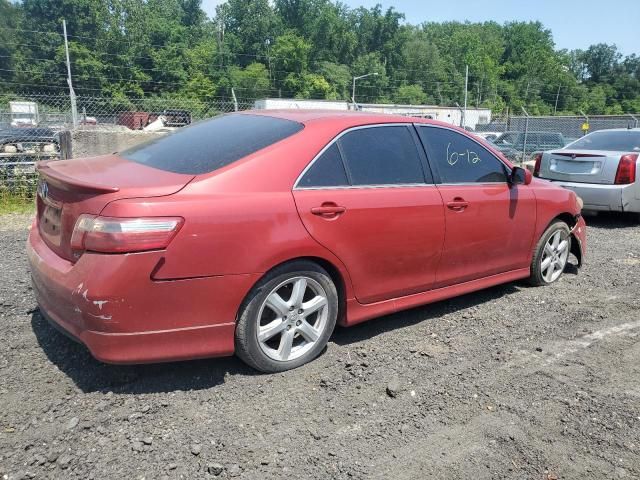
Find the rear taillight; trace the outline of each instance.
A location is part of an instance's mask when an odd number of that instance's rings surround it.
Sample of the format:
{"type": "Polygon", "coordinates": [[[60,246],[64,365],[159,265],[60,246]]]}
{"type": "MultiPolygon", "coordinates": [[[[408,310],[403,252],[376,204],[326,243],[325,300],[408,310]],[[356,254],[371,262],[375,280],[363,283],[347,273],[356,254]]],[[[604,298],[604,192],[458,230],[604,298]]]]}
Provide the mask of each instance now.
{"type": "Polygon", "coordinates": [[[534,155],[534,160],[535,162],[533,174],[536,177],[538,177],[540,172],[542,157],[543,153],[538,153],[534,155]]]}
{"type": "Polygon", "coordinates": [[[615,178],[615,184],[619,185],[630,184],[635,182],[636,176],[636,163],[638,158],[638,154],[628,154],[621,157],[619,163],[615,178]]]}
{"type": "Polygon", "coordinates": [[[118,218],[114,217],[104,217],[84,214],[79,217],[75,225],[71,240],[71,248],[75,252],[91,251],[105,253],[121,253],[163,249],[167,247],[184,222],[183,218],[175,217],[118,218]]]}

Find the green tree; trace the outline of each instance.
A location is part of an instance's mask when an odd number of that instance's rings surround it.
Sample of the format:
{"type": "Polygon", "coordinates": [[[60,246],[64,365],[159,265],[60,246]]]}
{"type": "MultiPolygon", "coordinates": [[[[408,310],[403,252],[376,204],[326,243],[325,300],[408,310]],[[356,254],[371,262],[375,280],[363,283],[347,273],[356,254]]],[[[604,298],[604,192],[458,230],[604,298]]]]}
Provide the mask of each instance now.
{"type": "Polygon", "coordinates": [[[428,95],[423,90],[421,86],[413,84],[415,85],[404,85],[398,88],[393,97],[394,102],[398,104],[413,104],[418,105],[430,103],[433,103],[433,99],[430,99],[428,95]]]}
{"type": "Polygon", "coordinates": [[[0,92],[4,89],[9,90],[15,88],[11,81],[14,77],[13,72],[15,68],[17,50],[17,36],[14,29],[19,25],[19,8],[7,0],[0,0],[0,92]]]}
{"type": "Polygon", "coordinates": [[[345,65],[326,61],[320,61],[317,66],[317,72],[324,77],[331,87],[336,93],[337,98],[348,100],[350,97],[350,89],[352,77],[349,67],[345,65]]]}
{"type": "Polygon", "coordinates": [[[228,74],[228,87],[235,89],[237,97],[245,99],[252,99],[268,97],[271,91],[268,71],[264,64],[255,62],[244,68],[236,67],[230,67],[228,74]]]}
{"type": "Polygon", "coordinates": [[[590,46],[582,55],[582,59],[586,67],[588,78],[591,82],[596,83],[608,81],[612,76],[622,57],[615,45],[609,45],[601,43],[599,44],[590,46]]]}
{"type": "Polygon", "coordinates": [[[274,63],[282,70],[286,72],[301,73],[308,69],[309,54],[312,48],[311,44],[303,38],[292,31],[288,31],[275,40],[271,53],[274,63]]]}

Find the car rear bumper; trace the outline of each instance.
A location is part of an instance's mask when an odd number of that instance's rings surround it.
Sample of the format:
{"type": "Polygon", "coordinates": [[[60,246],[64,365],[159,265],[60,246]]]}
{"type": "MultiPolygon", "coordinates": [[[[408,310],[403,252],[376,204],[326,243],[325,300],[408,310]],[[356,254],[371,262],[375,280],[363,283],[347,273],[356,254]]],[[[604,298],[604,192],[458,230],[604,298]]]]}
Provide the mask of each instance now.
{"type": "Polygon", "coordinates": [[[638,187],[636,184],[624,185],[608,185],[581,183],[549,180],[555,184],[574,191],[584,202],[583,210],[594,211],[640,212],[640,196],[638,193],[638,187]]]}
{"type": "Polygon", "coordinates": [[[27,249],[35,295],[43,316],[70,336],[84,344],[96,359],[109,363],[146,363],[231,355],[234,351],[235,320],[238,308],[245,295],[257,279],[258,275],[234,275],[164,281],[156,281],[151,278],[153,270],[165,252],[152,252],[124,255],[106,255],[86,253],[74,264],[56,255],[44,242],[35,226],[29,234],[27,249]]]}

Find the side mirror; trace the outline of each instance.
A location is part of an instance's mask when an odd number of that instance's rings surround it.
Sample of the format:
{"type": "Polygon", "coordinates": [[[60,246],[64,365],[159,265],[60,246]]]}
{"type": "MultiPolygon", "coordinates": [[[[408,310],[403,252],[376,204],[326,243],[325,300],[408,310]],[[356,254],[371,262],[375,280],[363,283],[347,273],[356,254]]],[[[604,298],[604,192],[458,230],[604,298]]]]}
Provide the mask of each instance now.
{"type": "Polygon", "coordinates": [[[512,170],[510,178],[510,183],[513,185],[521,184],[525,185],[529,185],[532,181],[532,174],[529,170],[516,166],[512,170]]]}

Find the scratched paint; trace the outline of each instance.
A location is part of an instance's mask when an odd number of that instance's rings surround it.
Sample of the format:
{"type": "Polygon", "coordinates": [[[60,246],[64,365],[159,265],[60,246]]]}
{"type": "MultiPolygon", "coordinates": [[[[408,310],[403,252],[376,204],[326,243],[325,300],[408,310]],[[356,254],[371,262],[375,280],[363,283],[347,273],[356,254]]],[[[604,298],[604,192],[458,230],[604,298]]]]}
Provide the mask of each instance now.
{"type": "Polygon", "coordinates": [[[102,306],[109,302],[106,300],[95,300],[94,299],[93,304],[98,306],[99,310],[102,310],[102,306]]]}

